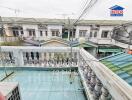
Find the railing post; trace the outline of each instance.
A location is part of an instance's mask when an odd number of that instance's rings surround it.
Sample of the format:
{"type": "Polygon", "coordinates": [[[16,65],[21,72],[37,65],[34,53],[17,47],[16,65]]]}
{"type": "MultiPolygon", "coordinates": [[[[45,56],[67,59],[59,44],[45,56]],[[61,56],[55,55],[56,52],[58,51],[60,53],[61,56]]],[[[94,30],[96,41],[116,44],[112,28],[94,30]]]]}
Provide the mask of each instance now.
{"type": "Polygon", "coordinates": [[[100,99],[101,100],[108,100],[108,97],[109,93],[107,89],[103,87],[102,88],[102,93],[100,99]]]}
{"type": "Polygon", "coordinates": [[[90,83],[89,89],[90,87],[90,91],[92,94],[96,83],[96,76],[92,70],[91,78],[90,83]]]}
{"type": "Polygon", "coordinates": [[[24,64],[23,53],[21,50],[16,50],[12,52],[14,53],[13,54],[15,58],[15,63],[16,67],[23,67],[24,64]]]}
{"type": "Polygon", "coordinates": [[[102,83],[101,83],[99,79],[96,78],[96,83],[94,91],[94,99],[97,100],[98,100],[101,94],[102,83]]]}
{"type": "Polygon", "coordinates": [[[89,86],[91,78],[91,73],[92,71],[90,67],[88,68],[89,70],[88,69],[87,79],[87,83],[89,86]]]}

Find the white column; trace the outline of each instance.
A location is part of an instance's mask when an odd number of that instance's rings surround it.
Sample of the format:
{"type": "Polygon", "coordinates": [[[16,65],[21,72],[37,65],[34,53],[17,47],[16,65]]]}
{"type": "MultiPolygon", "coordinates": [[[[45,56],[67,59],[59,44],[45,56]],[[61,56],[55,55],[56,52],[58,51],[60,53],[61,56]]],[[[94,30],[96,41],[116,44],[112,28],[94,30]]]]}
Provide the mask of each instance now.
{"type": "Polygon", "coordinates": [[[46,55],[46,59],[49,60],[49,53],[47,51],[46,55]]]}
{"type": "Polygon", "coordinates": [[[38,52],[39,54],[39,61],[43,60],[42,59],[42,52],[38,52]]]}
{"type": "Polygon", "coordinates": [[[92,70],[91,76],[90,85],[91,94],[93,92],[96,82],[96,76],[92,70]]]}
{"type": "Polygon", "coordinates": [[[33,52],[34,58],[34,60],[37,60],[37,56],[36,58],[37,54],[36,53],[38,52],[33,52]]]}
{"type": "Polygon", "coordinates": [[[44,54],[45,53],[41,52],[41,60],[44,61],[44,54]]]}
{"type": "Polygon", "coordinates": [[[91,76],[92,71],[90,67],[88,68],[87,81],[88,86],[90,84],[91,76]]]}
{"type": "Polygon", "coordinates": [[[29,60],[32,60],[31,56],[31,52],[28,52],[29,60]]]}
{"type": "Polygon", "coordinates": [[[101,94],[102,83],[101,83],[99,79],[96,78],[96,83],[94,91],[94,99],[97,100],[98,100],[101,94]]]}
{"type": "Polygon", "coordinates": [[[13,54],[15,58],[15,65],[18,67],[23,67],[24,63],[23,56],[23,52],[20,50],[16,50],[12,52],[14,53],[13,54]]]}

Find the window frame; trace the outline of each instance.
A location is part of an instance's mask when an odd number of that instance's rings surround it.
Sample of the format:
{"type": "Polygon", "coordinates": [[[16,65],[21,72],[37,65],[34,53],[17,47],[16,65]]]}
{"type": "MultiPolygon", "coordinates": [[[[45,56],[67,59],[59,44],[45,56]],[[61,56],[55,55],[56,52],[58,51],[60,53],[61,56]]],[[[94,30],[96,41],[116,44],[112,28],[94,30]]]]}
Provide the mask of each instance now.
{"type": "Polygon", "coordinates": [[[101,38],[108,38],[108,35],[110,31],[108,30],[102,30],[101,38]],[[106,33],[107,31],[107,35],[106,33]]]}
{"type": "Polygon", "coordinates": [[[79,37],[85,37],[87,33],[87,30],[79,30],[79,37]]]}

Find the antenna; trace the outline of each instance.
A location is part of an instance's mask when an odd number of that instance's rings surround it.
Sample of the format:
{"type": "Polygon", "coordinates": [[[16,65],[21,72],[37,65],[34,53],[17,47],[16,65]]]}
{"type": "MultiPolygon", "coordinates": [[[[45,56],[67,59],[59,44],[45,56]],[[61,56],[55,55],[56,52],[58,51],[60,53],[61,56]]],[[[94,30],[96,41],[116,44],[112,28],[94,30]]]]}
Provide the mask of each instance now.
{"type": "Polygon", "coordinates": [[[22,12],[21,10],[17,9],[4,6],[0,5],[1,8],[4,8],[9,10],[14,11],[16,17],[17,17],[17,13],[22,12]]]}

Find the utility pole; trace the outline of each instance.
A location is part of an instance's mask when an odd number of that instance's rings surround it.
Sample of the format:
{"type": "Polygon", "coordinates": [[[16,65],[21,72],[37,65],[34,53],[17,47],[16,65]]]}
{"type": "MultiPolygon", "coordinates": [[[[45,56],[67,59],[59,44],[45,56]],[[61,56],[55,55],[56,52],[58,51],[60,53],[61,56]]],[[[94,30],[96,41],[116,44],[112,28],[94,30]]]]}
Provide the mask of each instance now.
{"type": "Polygon", "coordinates": [[[2,18],[0,15],[0,36],[4,36],[4,28],[2,18]]]}
{"type": "MultiPolygon", "coordinates": [[[[7,73],[5,65],[5,60],[3,56],[5,55],[2,54],[1,45],[0,48],[0,53],[1,63],[4,67],[5,74],[7,77],[7,73]]],[[[4,36],[5,35],[4,32],[4,28],[2,18],[0,15],[0,36],[4,36]]]]}
{"type": "Polygon", "coordinates": [[[6,42],[7,38],[6,40],[6,36],[5,31],[2,19],[1,15],[0,18],[1,28],[1,32],[3,39],[4,37],[4,42],[6,42]]]}
{"type": "Polygon", "coordinates": [[[70,35],[71,27],[70,18],[68,16],[68,40],[70,40],[70,35]]]}

